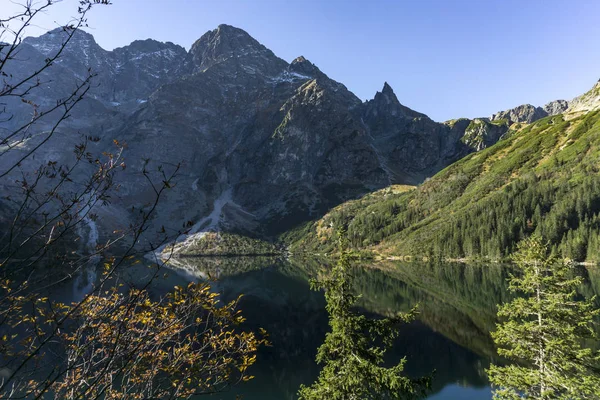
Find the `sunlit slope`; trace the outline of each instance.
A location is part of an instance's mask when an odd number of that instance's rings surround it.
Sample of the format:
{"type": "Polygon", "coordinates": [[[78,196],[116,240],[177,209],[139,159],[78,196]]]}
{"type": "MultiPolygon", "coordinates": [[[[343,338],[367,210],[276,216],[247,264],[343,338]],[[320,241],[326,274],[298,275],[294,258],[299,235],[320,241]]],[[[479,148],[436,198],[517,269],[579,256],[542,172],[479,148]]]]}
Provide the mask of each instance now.
{"type": "Polygon", "coordinates": [[[561,115],[545,118],[525,127],[514,126],[512,131],[495,145],[456,162],[413,190],[402,192],[386,189],[335,208],[320,220],[304,226],[285,236],[292,250],[327,252],[332,250],[332,235],[338,227],[345,227],[352,244],[356,249],[369,249],[385,255],[409,255],[452,258],[479,258],[502,259],[507,257],[521,238],[532,233],[539,233],[552,242],[553,252],[563,257],[581,261],[600,261],[600,112],[596,111],[570,119],[561,115]]]}

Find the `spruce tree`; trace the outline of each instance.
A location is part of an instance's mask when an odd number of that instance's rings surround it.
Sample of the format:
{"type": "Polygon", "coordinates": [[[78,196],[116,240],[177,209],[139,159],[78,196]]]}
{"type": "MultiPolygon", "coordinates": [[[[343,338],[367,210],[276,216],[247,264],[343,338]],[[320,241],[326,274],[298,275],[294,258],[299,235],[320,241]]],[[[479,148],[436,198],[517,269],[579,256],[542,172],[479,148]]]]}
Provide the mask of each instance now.
{"type": "Polygon", "coordinates": [[[299,398],[303,400],[400,399],[423,398],[430,385],[430,378],[411,379],[403,374],[406,359],[404,358],[395,366],[388,368],[382,366],[386,351],[392,344],[398,333],[396,325],[400,322],[409,322],[415,317],[416,309],[393,318],[370,320],[352,310],[358,298],[353,292],[352,277],[350,273],[350,259],[346,247],[345,235],[340,232],[339,246],[341,251],[339,260],[328,277],[319,281],[313,280],[310,285],[313,290],[324,290],[331,331],[326,336],[324,343],[319,347],[316,359],[323,366],[317,381],[310,386],[302,386],[299,391],[299,398]]]}
{"type": "Polygon", "coordinates": [[[487,372],[494,391],[494,399],[600,399],[600,378],[599,371],[600,355],[581,345],[584,339],[594,336],[593,321],[599,310],[594,308],[594,299],[578,300],[576,290],[582,282],[581,277],[575,276],[572,266],[548,255],[548,245],[538,237],[531,237],[520,243],[514,259],[519,269],[518,274],[509,277],[509,289],[521,295],[510,302],[499,307],[498,316],[505,321],[500,323],[492,336],[498,348],[498,354],[512,360],[516,364],[505,366],[492,365],[487,372]]]}

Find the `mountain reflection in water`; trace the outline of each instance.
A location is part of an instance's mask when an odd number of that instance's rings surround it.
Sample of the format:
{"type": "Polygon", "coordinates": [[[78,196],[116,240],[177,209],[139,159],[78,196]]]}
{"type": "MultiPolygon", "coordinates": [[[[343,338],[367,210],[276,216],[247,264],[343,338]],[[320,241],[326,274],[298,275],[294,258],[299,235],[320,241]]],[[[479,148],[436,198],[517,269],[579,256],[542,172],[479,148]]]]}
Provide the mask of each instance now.
{"type": "MultiPolygon", "coordinates": [[[[489,333],[495,326],[496,305],[510,298],[506,285],[508,268],[497,265],[441,264],[387,262],[355,266],[353,272],[356,289],[362,294],[358,306],[361,311],[373,317],[389,316],[419,304],[418,321],[398,327],[402,331],[389,355],[389,363],[396,362],[403,356],[407,357],[406,373],[416,376],[428,374],[435,370],[431,399],[492,399],[484,370],[496,356],[489,333]]],[[[317,349],[329,329],[323,293],[310,291],[309,279],[318,276],[325,266],[320,260],[302,260],[284,261],[272,258],[246,257],[215,258],[201,257],[179,259],[171,264],[171,270],[155,282],[151,289],[155,296],[189,281],[208,278],[215,279],[212,286],[227,302],[244,293],[240,305],[249,327],[257,330],[260,326],[268,331],[272,347],[262,347],[251,373],[255,379],[208,398],[232,400],[241,395],[248,400],[295,399],[299,385],[314,382],[320,369],[314,361],[317,349]]],[[[151,272],[151,268],[138,265],[125,270],[123,279],[142,282],[151,272]]],[[[582,290],[594,294],[598,288],[589,284],[582,290]]]]}

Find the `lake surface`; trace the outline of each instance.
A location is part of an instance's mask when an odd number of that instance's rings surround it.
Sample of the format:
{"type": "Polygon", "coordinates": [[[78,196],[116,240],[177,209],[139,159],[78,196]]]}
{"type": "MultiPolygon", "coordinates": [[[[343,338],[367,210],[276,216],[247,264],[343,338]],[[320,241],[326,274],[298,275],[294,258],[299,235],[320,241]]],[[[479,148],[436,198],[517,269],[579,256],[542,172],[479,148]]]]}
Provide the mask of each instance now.
{"type": "MultiPolygon", "coordinates": [[[[489,331],[495,327],[496,305],[511,298],[506,288],[507,269],[496,265],[437,264],[387,262],[374,265],[355,266],[353,272],[356,289],[362,296],[358,305],[361,311],[373,317],[392,315],[400,311],[406,311],[419,303],[420,314],[417,321],[399,327],[401,333],[389,355],[389,363],[407,357],[406,373],[415,376],[428,374],[435,370],[431,399],[491,399],[492,395],[484,371],[496,357],[489,331]]],[[[244,293],[240,306],[250,329],[266,328],[273,346],[262,348],[250,372],[256,378],[220,394],[202,398],[233,400],[241,395],[248,400],[277,400],[295,399],[299,385],[313,383],[320,369],[313,359],[329,328],[323,293],[310,290],[308,281],[322,270],[323,264],[314,260],[285,261],[263,258],[188,258],[177,262],[156,280],[150,290],[156,296],[192,280],[216,278],[213,287],[227,302],[244,293]]],[[[152,267],[137,265],[122,270],[121,278],[134,284],[144,282],[153,271],[152,267]]],[[[72,297],[78,296],[94,276],[88,274],[74,283],[72,297]]],[[[587,286],[590,294],[596,291],[593,286],[587,286]]]]}

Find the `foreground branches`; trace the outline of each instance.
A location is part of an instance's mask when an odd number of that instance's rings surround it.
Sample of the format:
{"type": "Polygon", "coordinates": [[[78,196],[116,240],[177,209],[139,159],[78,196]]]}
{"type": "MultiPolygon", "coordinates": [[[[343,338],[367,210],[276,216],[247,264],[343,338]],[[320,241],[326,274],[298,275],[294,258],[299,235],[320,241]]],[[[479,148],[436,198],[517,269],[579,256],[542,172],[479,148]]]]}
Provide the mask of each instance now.
{"type": "Polygon", "coordinates": [[[163,398],[187,398],[193,395],[214,392],[222,389],[229,384],[250,379],[246,369],[254,363],[256,349],[265,341],[252,333],[235,331],[243,319],[236,307],[237,301],[222,306],[218,305],[218,296],[205,284],[191,284],[185,288],[176,288],[174,292],[157,302],[153,302],[146,291],[132,291],[126,296],[115,291],[105,296],[95,296],[82,306],[74,317],[78,323],[77,331],[63,335],[67,343],[68,371],[62,381],[56,384],[54,389],[58,398],[69,399],[102,397],[110,399],[163,398]]]}
{"type": "Polygon", "coordinates": [[[3,367],[12,373],[2,381],[0,398],[24,398],[97,399],[188,398],[194,395],[218,392],[232,384],[251,379],[246,370],[254,363],[257,348],[266,342],[263,331],[260,337],[253,333],[241,330],[240,325],[244,320],[237,308],[237,300],[221,306],[217,293],[211,292],[209,284],[191,284],[184,288],[176,287],[174,292],[154,302],[146,290],[136,289],[124,294],[115,287],[99,295],[89,296],[85,302],[69,305],[48,302],[44,297],[33,302],[33,312],[26,313],[27,301],[22,297],[13,297],[11,309],[3,311],[3,316],[14,326],[32,334],[4,336],[0,341],[3,367]],[[34,351],[41,348],[39,342],[49,343],[43,351],[34,351]],[[55,359],[59,349],[67,355],[55,359]],[[62,327],[57,335],[53,333],[58,326],[62,327]]]}
{"type": "Polygon", "coordinates": [[[153,193],[144,203],[129,210],[127,221],[105,227],[106,237],[100,242],[96,222],[103,206],[109,206],[119,187],[118,174],[126,168],[123,156],[126,145],[114,139],[115,151],[99,149],[100,137],[82,133],[67,123],[72,113],[94,86],[95,72],[89,69],[84,76],[73,76],[73,86],[53,83],[53,69],[79,29],[86,26],[87,13],[96,5],[108,5],[109,0],[78,0],[78,14],[62,28],[58,48],[31,68],[23,68],[27,47],[22,41],[29,27],[58,0],[22,0],[21,11],[11,16],[0,15],[0,393],[0,399],[118,399],[183,398],[219,391],[232,384],[250,379],[246,369],[254,363],[256,348],[265,343],[264,337],[241,329],[242,317],[237,309],[237,301],[222,305],[207,284],[193,284],[157,299],[150,294],[151,283],[159,276],[164,264],[152,266],[154,272],[142,286],[128,291],[117,285],[119,269],[135,262],[135,258],[155,250],[169,240],[164,230],[152,244],[147,238],[147,231],[165,191],[174,188],[179,165],[158,165],[156,172],[149,160],[144,160],[141,175],[153,193]],[[69,305],[51,299],[52,289],[88,269],[95,272],[82,298],[69,305]],[[45,152],[58,138],[60,157],[45,157],[45,152]],[[95,271],[101,267],[100,260],[105,260],[103,272],[97,280],[95,271]],[[89,232],[87,243],[81,244],[87,228],[89,232]],[[151,248],[142,248],[142,238],[151,248]]]}

